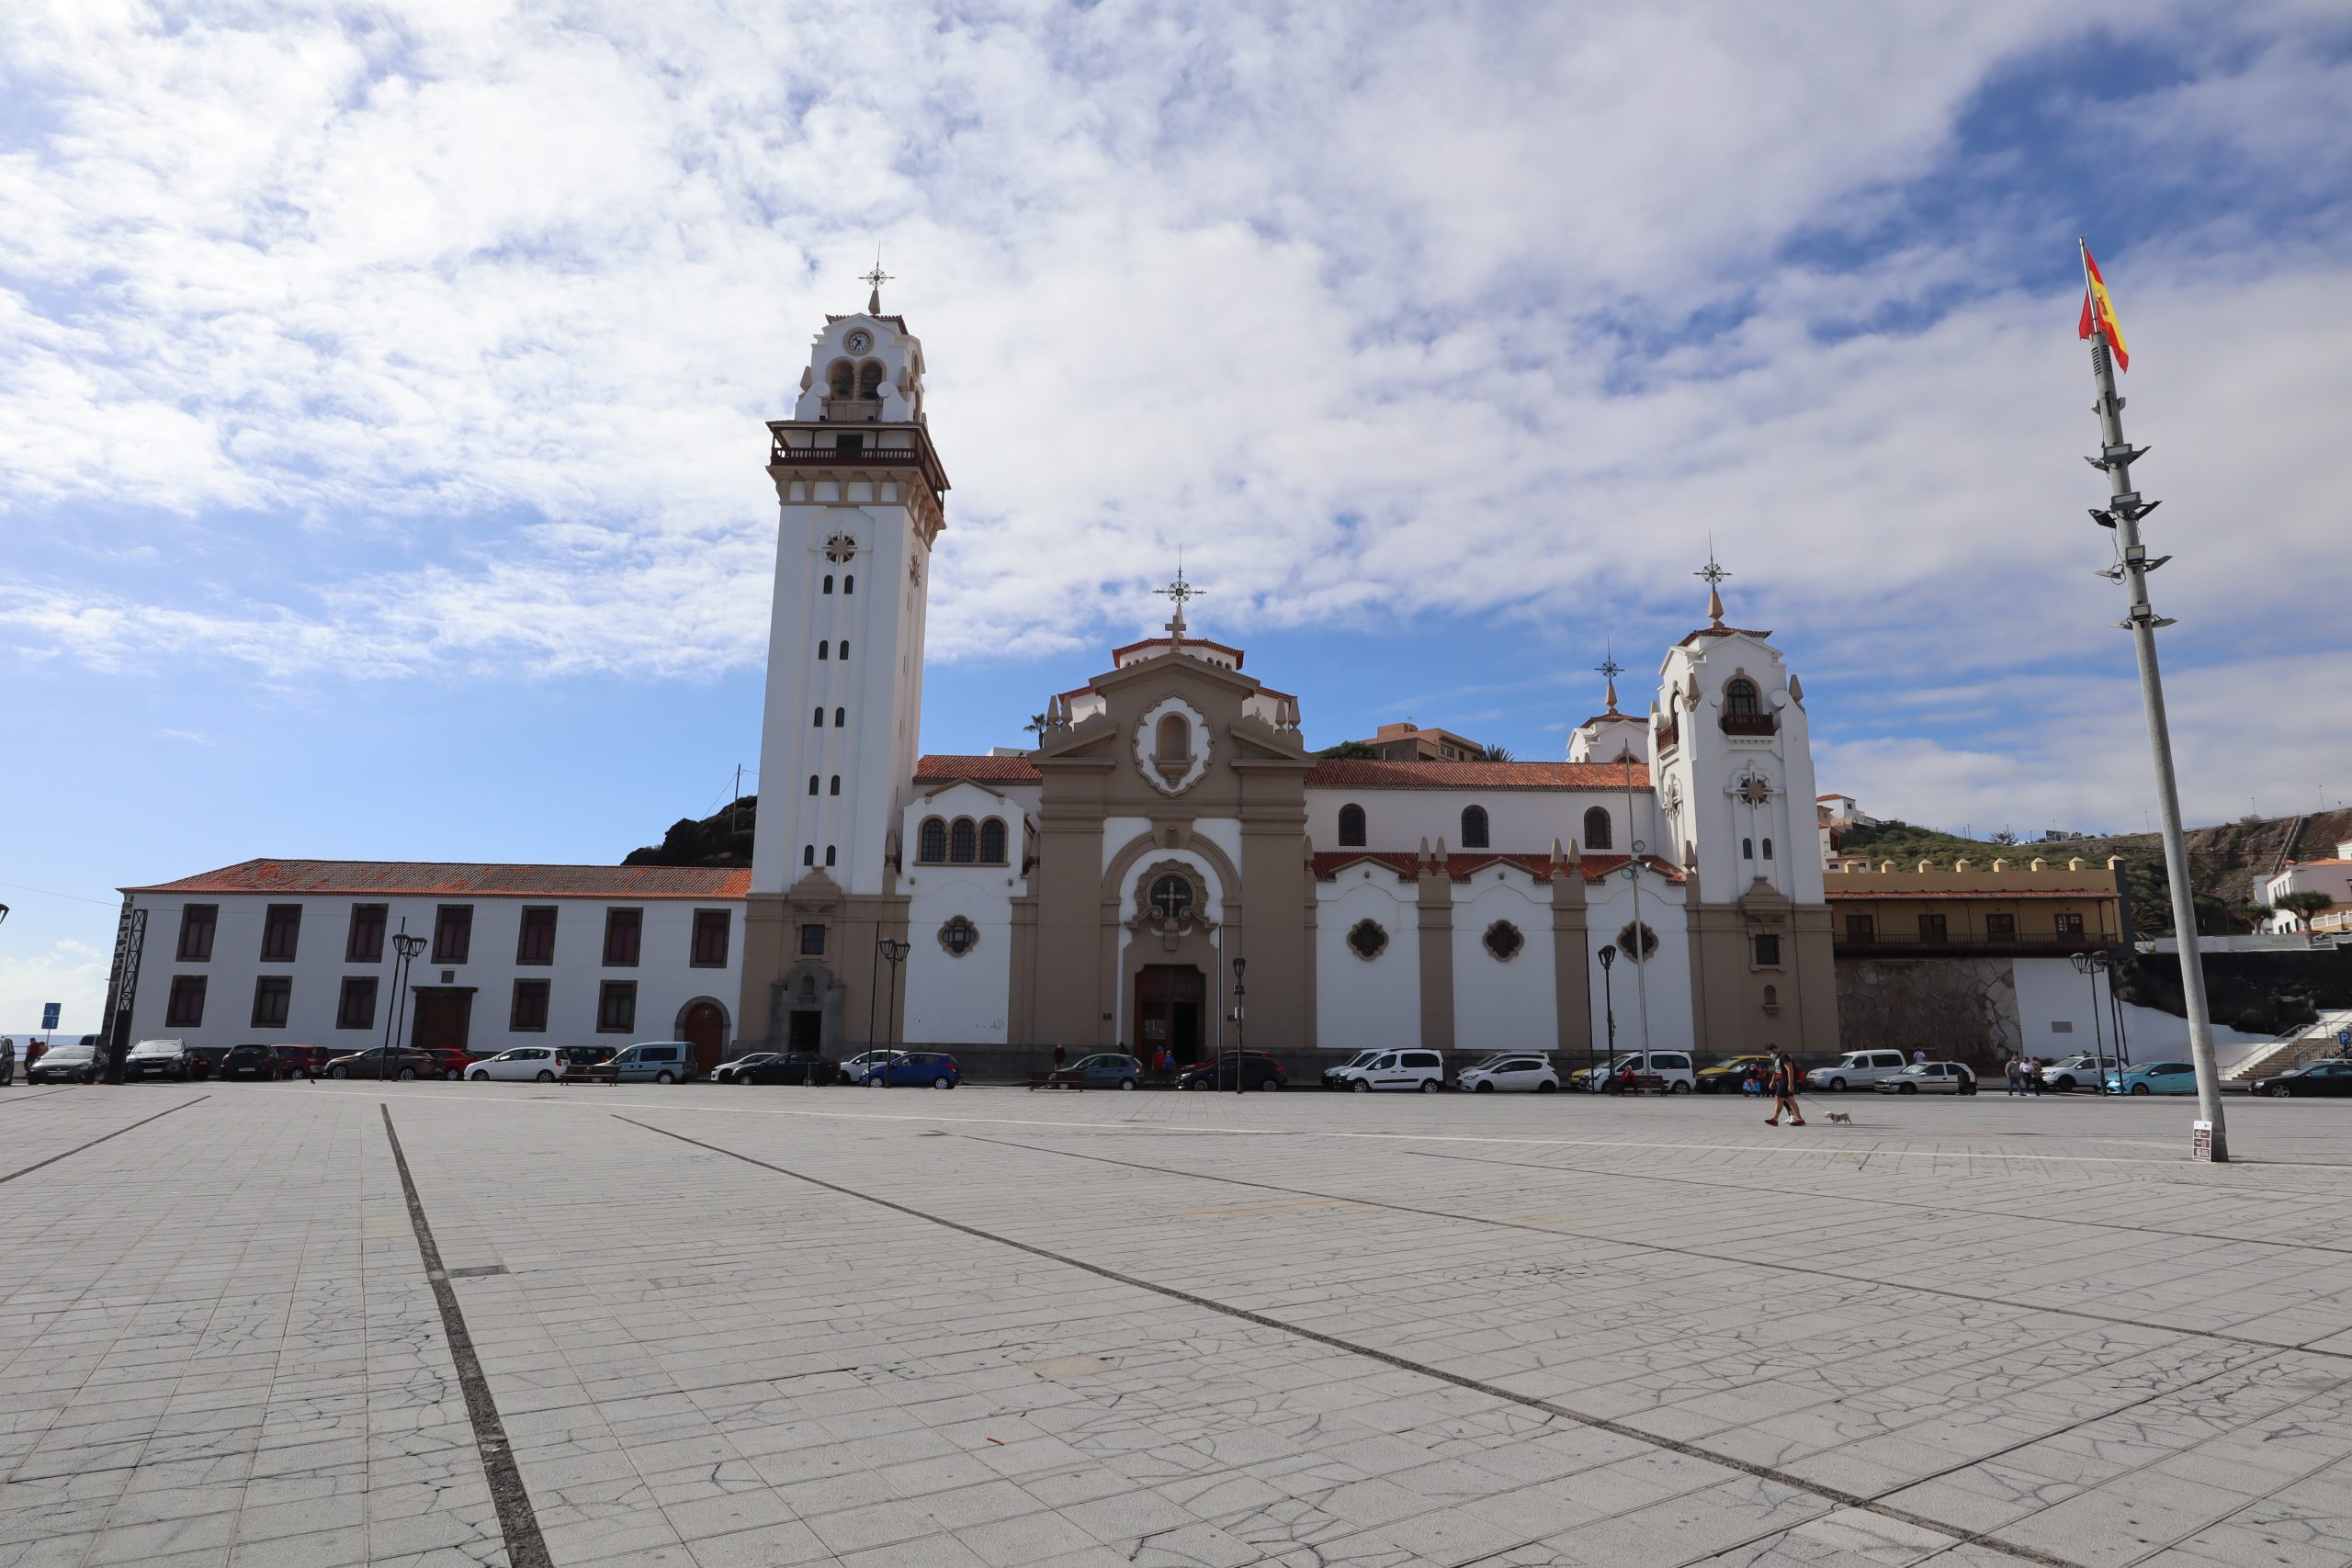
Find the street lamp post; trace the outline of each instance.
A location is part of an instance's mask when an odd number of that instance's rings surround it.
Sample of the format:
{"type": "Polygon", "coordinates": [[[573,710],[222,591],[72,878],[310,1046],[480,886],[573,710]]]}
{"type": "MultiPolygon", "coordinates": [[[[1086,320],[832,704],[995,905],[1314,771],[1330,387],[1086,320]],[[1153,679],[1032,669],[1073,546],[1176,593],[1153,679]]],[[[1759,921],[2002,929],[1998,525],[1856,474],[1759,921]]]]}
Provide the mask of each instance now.
{"type": "Polygon", "coordinates": [[[1235,1047],[1234,1065],[1235,1092],[1243,1093],[1243,1069],[1245,1066],[1243,1045],[1245,985],[1242,979],[1246,969],[1246,958],[1235,957],[1232,965],[1235,977],[1234,1004],[1231,1018],[1234,1027],[1235,1047]]]}
{"type": "MultiPolygon", "coordinates": [[[[897,1033],[898,997],[896,981],[899,966],[910,952],[910,944],[906,941],[886,937],[879,940],[877,949],[881,956],[890,965],[890,997],[888,1013],[889,1036],[887,1048],[895,1049],[897,1033]]],[[[881,1064],[882,1082],[886,1088],[892,1087],[889,1061],[881,1064]]]]}
{"type": "Polygon", "coordinates": [[[393,1008],[387,1010],[387,1049],[398,1038],[401,1026],[395,1016],[403,1017],[407,991],[405,978],[414,960],[427,945],[425,937],[405,933],[405,920],[403,917],[401,931],[392,937],[395,955],[393,1008]]]}
{"type": "MultiPolygon", "coordinates": [[[[2079,952],[2069,955],[2072,965],[2090,981],[2093,998],[2094,1051],[2099,1093],[2105,1093],[2105,1058],[2099,1015],[2102,1005],[2099,992],[2101,988],[2099,977],[2108,964],[2108,956],[2105,953],[2079,952]]],[[[2120,1076],[2119,1066],[2119,1089],[2120,1076]]]]}
{"type": "MultiPolygon", "coordinates": [[[[1597,951],[1604,979],[1606,1033],[1605,1060],[1613,1061],[1614,1044],[1613,988],[1610,976],[1618,952],[1613,944],[1604,944],[1597,951]]],[[[1600,1092],[1599,1067],[1597,1064],[1588,1071],[1588,1088],[1592,1092],[1600,1092]]]]}

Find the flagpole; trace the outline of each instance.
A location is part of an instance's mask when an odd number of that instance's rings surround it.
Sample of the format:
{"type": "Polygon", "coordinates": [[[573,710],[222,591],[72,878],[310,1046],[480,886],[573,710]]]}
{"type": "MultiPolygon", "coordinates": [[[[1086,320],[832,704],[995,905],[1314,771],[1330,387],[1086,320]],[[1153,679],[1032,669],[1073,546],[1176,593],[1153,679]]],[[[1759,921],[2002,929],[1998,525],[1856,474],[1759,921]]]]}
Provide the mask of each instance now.
{"type": "Polygon", "coordinates": [[[2156,503],[2143,500],[2133,488],[2130,465],[2147,449],[2135,449],[2125,440],[2105,313],[2094,290],[2086,243],[2078,238],[2084,268],[2085,299],[2092,315],[2092,358],[2102,440],[2101,455],[2088,461],[2107,473],[2111,483],[2109,507],[2093,512],[2094,519],[2115,529],[2121,563],[2105,574],[2121,580],[2127,588],[2129,620],[2119,624],[2132,632],[2154,770],[2171,908],[2174,919],[2190,1048],[2198,1087],[2199,1120],[2210,1125],[2210,1159],[2220,1163],[2229,1159],[2219,1077],[2154,631],[2174,623],[2154,614],[2145,575],[2170,557],[2150,561],[2137,525],[2156,503]]]}

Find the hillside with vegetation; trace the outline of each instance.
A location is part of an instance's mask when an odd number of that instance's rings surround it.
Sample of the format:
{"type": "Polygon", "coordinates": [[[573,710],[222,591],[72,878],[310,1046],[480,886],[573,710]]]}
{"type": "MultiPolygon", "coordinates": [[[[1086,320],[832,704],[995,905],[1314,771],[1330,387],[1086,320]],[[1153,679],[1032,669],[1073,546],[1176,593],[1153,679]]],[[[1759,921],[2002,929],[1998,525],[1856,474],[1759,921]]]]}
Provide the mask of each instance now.
{"type": "Polygon", "coordinates": [[[752,863],[757,802],[756,795],[744,795],[704,819],[681,818],[669,829],[660,844],[636,849],[624,857],[623,865],[748,867],[752,863]]]}
{"type": "MultiPolygon", "coordinates": [[[[1971,839],[1894,819],[1845,831],[1839,852],[1911,867],[1923,859],[1947,867],[1959,857],[1985,867],[1996,857],[2024,863],[2038,856],[2059,864],[2075,856],[2098,865],[2115,856],[2122,862],[2135,936],[2145,937],[2174,934],[2162,840],[2154,833],[2105,835],[2048,842],[1971,839]]],[[[2259,913],[2255,905],[2254,878],[2270,873],[2281,859],[2311,859],[2331,855],[2335,843],[2352,835],[2352,810],[2340,810],[2297,818],[2247,818],[2227,824],[2192,829],[2185,835],[2199,931],[2211,935],[2252,931],[2259,913]]]]}

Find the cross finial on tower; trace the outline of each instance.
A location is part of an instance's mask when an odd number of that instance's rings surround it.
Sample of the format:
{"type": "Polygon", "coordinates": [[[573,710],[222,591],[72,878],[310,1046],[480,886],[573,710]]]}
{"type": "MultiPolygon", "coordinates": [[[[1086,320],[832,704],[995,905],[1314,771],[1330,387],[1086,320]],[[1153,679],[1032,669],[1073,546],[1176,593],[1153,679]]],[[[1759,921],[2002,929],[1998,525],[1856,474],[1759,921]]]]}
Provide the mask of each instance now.
{"type": "Polygon", "coordinates": [[[1716,562],[1710,535],[1709,539],[1709,553],[1707,566],[1693,574],[1705,580],[1710,585],[1708,610],[1713,628],[1723,628],[1724,613],[1719,592],[1719,583],[1734,575],[1716,562]]]}
{"type": "Polygon", "coordinates": [[[1203,592],[1188,582],[1184,576],[1180,550],[1178,570],[1173,583],[1152,592],[1170,597],[1173,605],[1172,618],[1163,626],[1170,633],[1171,651],[1181,651],[1182,637],[1186,627],[1183,614],[1184,604],[1203,592]]]}
{"type": "Polygon", "coordinates": [[[880,265],[880,254],[878,246],[874,269],[862,277],[871,285],[867,311],[869,315],[878,316],[881,312],[878,289],[882,283],[894,280],[892,276],[883,272],[880,265]]]}
{"type": "Polygon", "coordinates": [[[1606,691],[1606,712],[1614,716],[1618,711],[1618,698],[1614,683],[1615,678],[1625,671],[1613,659],[1613,642],[1605,643],[1604,663],[1595,668],[1596,671],[1603,674],[1607,682],[1606,691]]]}

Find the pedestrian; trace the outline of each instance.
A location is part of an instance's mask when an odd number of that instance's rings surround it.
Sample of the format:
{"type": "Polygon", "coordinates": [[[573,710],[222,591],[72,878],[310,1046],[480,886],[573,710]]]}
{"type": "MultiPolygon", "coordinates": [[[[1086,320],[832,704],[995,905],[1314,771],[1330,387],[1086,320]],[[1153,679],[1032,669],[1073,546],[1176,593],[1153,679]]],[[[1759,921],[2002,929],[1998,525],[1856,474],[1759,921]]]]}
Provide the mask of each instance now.
{"type": "Polygon", "coordinates": [[[1063,1045],[1057,1043],[1052,1050],[1052,1060],[1054,1070],[1058,1071],[1063,1068],[1066,1058],[1066,1053],[1063,1045]]]}
{"type": "Polygon", "coordinates": [[[1751,1063],[1745,1070],[1742,1084],[1742,1093],[1745,1098],[1756,1098],[1760,1096],[1762,1087],[1757,1067],[1751,1063]]]}
{"type": "Polygon", "coordinates": [[[1778,1127],[1781,1113],[1784,1109],[1792,1118],[1793,1125],[1802,1126],[1805,1123],[1796,1100],[1799,1077],[1794,1061],[1773,1046],[1771,1050],[1770,1081],[1774,1102],[1773,1111],[1767,1123],[1778,1127]]]}
{"type": "Polygon", "coordinates": [[[1927,1055],[1923,1048],[1915,1048],[1911,1058],[1914,1065],[1925,1065],[1928,1059],[1927,1055]]]}
{"type": "Polygon", "coordinates": [[[2026,1087],[2033,1097],[2041,1097],[2043,1083],[2042,1066],[2038,1059],[2028,1057],[2023,1064],[2023,1074],[2026,1087]]]}
{"type": "Polygon", "coordinates": [[[2007,1095],[2018,1096],[2024,1092],[2022,1056],[2013,1053],[2004,1065],[2007,1095]]]}

